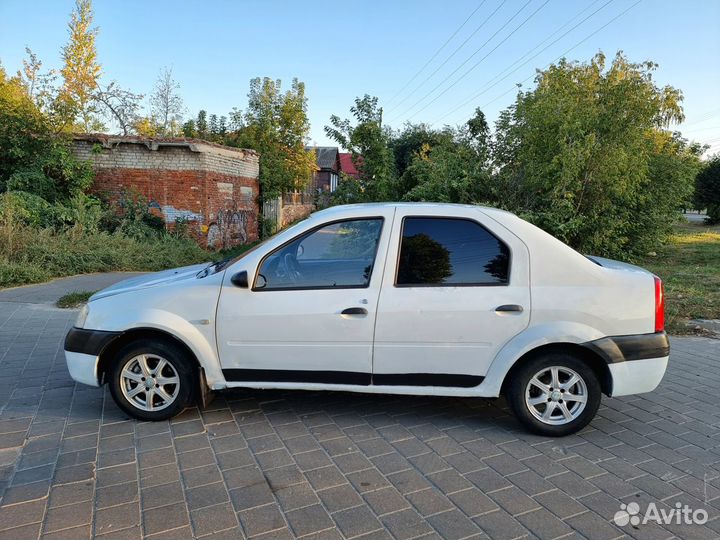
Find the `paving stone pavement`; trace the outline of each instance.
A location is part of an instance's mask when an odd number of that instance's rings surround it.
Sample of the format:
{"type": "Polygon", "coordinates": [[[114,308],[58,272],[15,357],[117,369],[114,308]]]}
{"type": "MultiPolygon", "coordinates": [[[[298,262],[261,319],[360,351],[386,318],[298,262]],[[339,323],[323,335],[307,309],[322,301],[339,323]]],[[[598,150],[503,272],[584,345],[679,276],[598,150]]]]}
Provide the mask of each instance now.
{"type": "Polygon", "coordinates": [[[720,341],[698,338],[672,338],[672,361],[662,386],[652,394],[604,400],[597,418],[581,433],[558,440],[525,434],[500,400],[460,399],[278,391],[232,391],[220,394],[207,410],[189,409],[170,422],[146,423],[130,420],[114,405],[107,391],[74,384],[66,371],[61,343],[77,312],[24,303],[0,302],[0,539],[264,538],[399,540],[553,538],[707,539],[720,537],[720,411],[718,407],[720,341]],[[666,512],[680,503],[708,511],[709,521],[705,526],[650,523],[620,527],[611,520],[622,504],[637,502],[643,511],[651,501],[666,512]]]}
{"type": "Polygon", "coordinates": [[[84,291],[96,291],[107,287],[121,280],[144,274],[140,272],[112,272],[110,273],[100,273],[86,274],[60,278],[41,284],[16,287],[12,288],[0,289],[0,302],[43,304],[53,304],[62,296],[73,292],[84,291]]]}

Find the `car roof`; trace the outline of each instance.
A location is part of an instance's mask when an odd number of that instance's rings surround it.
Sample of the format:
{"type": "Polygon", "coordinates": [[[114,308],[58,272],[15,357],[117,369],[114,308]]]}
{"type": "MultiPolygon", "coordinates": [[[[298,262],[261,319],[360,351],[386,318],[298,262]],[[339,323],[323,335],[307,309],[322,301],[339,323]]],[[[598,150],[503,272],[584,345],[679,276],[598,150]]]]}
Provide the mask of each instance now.
{"type": "Polygon", "coordinates": [[[374,202],[370,203],[361,203],[333,206],[314,213],[313,216],[324,217],[337,213],[341,213],[346,210],[360,210],[364,209],[371,210],[381,208],[413,208],[417,209],[428,208],[445,208],[449,209],[458,208],[470,208],[485,211],[491,213],[510,213],[503,210],[491,207],[478,205],[449,203],[421,202],[374,202]]]}

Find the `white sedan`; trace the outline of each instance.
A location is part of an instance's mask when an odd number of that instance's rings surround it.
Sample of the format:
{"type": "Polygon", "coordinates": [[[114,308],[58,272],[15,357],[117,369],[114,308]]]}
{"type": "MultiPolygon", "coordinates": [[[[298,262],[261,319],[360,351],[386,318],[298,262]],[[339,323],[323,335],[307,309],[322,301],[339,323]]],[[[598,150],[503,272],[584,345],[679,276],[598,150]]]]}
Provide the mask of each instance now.
{"type": "Polygon", "coordinates": [[[585,256],[511,213],[487,207],[420,203],[389,203],[341,206],[319,212],[234,259],[151,274],[122,282],[93,295],[66,338],[65,351],[69,372],[76,381],[95,386],[107,383],[118,406],[131,416],[146,420],[168,419],[210,391],[236,387],[347,391],[390,394],[497,397],[503,394],[520,421],[537,433],[559,436],[575,432],[589,423],[598,409],[602,393],[614,397],[651,391],[660,383],[668,363],[669,345],[664,329],[663,289],[659,278],[638,267],[611,260],[585,256]]]}

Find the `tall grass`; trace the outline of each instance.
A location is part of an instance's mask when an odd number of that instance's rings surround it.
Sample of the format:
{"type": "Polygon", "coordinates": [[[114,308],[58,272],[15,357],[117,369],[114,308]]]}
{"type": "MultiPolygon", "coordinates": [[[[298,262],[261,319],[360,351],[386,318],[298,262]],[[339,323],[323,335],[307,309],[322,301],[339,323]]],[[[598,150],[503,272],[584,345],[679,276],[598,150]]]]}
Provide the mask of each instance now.
{"type": "Polygon", "coordinates": [[[153,271],[206,261],[214,258],[214,254],[201,249],[193,240],[165,234],[144,238],[132,238],[121,233],[89,232],[78,226],[63,230],[30,227],[5,216],[0,222],[0,287],[4,287],[44,281],[56,277],[85,273],[112,271],[153,271]]]}

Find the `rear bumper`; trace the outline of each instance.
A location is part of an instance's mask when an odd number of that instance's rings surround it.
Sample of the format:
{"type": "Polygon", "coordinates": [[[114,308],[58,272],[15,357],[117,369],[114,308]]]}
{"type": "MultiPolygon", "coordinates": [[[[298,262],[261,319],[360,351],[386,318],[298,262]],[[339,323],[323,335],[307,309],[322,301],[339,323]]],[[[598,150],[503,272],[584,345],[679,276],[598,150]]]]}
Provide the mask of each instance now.
{"type": "Polygon", "coordinates": [[[654,390],[662,380],[667,367],[670,349],[668,335],[664,332],[657,333],[621,336],[611,336],[599,339],[585,344],[587,348],[591,349],[606,361],[612,379],[611,396],[620,396],[644,393],[654,390]]]}
{"type": "Polygon", "coordinates": [[[628,362],[622,362],[611,364],[608,366],[612,379],[612,389],[611,396],[614,397],[644,393],[652,391],[658,386],[662,379],[666,370],[668,361],[668,356],[664,357],[645,359],[628,362]]]}
{"type": "Polygon", "coordinates": [[[100,385],[98,369],[99,358],[101,353],[110,342],[121,334],[121,332],[114,332],[85,329],[73,327],[66,336],[64,347],[67,366],[71,376],[75,381],[95,387],[100,385]]]}
{"type": "Polygon", "coordinates": [[[584,345],[599,355],[610,365],[624,362],[663,358],[669,356],[670,349],[668,336],[664,331],[655,333],[619,336],[609,336],[586,343],[584,345]]]}

